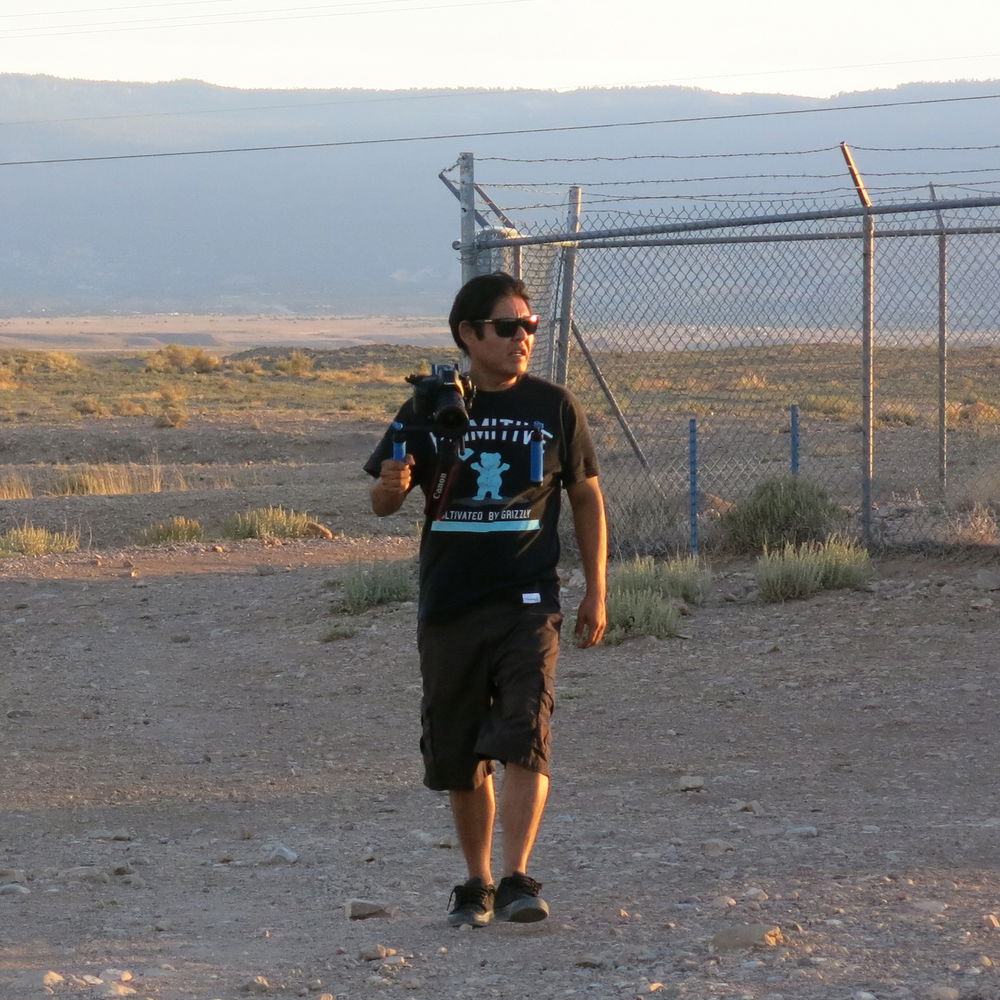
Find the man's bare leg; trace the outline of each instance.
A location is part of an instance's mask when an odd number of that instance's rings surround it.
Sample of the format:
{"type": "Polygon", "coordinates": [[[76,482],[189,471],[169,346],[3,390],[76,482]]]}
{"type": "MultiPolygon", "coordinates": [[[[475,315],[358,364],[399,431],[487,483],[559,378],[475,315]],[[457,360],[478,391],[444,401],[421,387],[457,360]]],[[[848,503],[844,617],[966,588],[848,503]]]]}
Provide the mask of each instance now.
{"type": "Polygon", "coordinates": [[[492,884],[491,863],[494,824],[496,813],[496,803],[492,776],[488,776],[477,788],[470,790],[453,790],[449,793],[454,822],[459,841],[467,866],[469,878],[481,878],[486,885],[492,884]]]}
{"type": "Polygon", "coordinates": [[[501,797],[500,813],[503,830],[503,843],[504,875],[510,875],[516,872],[527,873],[529,861],[538,835],[549,789],[549,777],[511,763],[506,766],[501,797]]]}

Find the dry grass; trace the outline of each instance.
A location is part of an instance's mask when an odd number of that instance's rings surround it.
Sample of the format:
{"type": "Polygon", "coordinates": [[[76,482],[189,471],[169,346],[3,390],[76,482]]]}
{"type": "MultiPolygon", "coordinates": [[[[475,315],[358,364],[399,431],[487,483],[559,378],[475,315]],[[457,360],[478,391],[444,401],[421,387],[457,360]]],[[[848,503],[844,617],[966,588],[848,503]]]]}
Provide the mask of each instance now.
{"type": "Polygon", "coordinates": [[[75,551],[79,548],[80,540],[78,532],[64,532],[52,531],[29,524],[23,525],[9,530],[0,537],[0,556],[14,556],[19,555],[36,556],[52,553],[61,553],[75,551]]]}

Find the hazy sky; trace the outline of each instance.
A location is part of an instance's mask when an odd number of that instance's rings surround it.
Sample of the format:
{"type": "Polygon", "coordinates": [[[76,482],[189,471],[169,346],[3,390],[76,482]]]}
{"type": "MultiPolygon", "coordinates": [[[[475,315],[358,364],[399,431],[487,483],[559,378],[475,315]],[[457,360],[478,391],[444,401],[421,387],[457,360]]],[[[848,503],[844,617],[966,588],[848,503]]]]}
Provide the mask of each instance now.
{"type": "Polygon", "coordinates": [[[587,86],[677,84],[733,93],[752,91],[821,97],[918,81],[1000,79],[1000,4],[979,0],[932,4],[919,0],[845,0],[827,5],[796,0],[679,2],[659,0],[223,0],[4,0],[0,13],[0,71],[105,80],[156,81],[190,78],[240,88],[309,88],[514,87],[570,89],[587,86]]]}

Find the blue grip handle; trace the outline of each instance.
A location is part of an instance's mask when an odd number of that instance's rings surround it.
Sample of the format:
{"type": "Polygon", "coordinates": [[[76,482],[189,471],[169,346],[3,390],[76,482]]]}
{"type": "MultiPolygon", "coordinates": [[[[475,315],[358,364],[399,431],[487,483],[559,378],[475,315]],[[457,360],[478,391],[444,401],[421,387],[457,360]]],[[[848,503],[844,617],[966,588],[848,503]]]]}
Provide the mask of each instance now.
{"type": "Polygon", "coordinates": [[[398,422],[393,422],[392,427],[394,432],[392,446],[392,454],[393,460],[403,462],[406,456],[406,444],[402,433],[403,429],[403,425],[398,422]]]}
{"type": "Polygon", "coordinates": [[[544,480],[543,464],[544,458],[544,439],[541,426],[537,422],[529,445],[530,463],[530,479],[532,483],[539,484],[544,480]]]}

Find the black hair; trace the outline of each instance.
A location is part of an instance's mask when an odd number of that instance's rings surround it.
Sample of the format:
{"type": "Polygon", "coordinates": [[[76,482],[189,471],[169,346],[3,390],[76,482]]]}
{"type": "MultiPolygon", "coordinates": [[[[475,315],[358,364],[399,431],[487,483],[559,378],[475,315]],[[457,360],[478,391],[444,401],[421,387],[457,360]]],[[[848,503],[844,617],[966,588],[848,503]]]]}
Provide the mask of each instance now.
{"type": "MultiPolygon", "coordinates": [[[[521,280],[505,272],[496,272],[489,274],[476,276],[465,283],[456,295],[449,317],[449,324],[453,338],[463,353],[469,353],[459,334],[459,326],[464,321],[471,322],[488,318],[497,302],[505,297],[517,297],[523,299],[530,307],[530,294],[521,280]]],[[[477,336],[482,337],[482,332],[477,329],[477,336]]]]}

